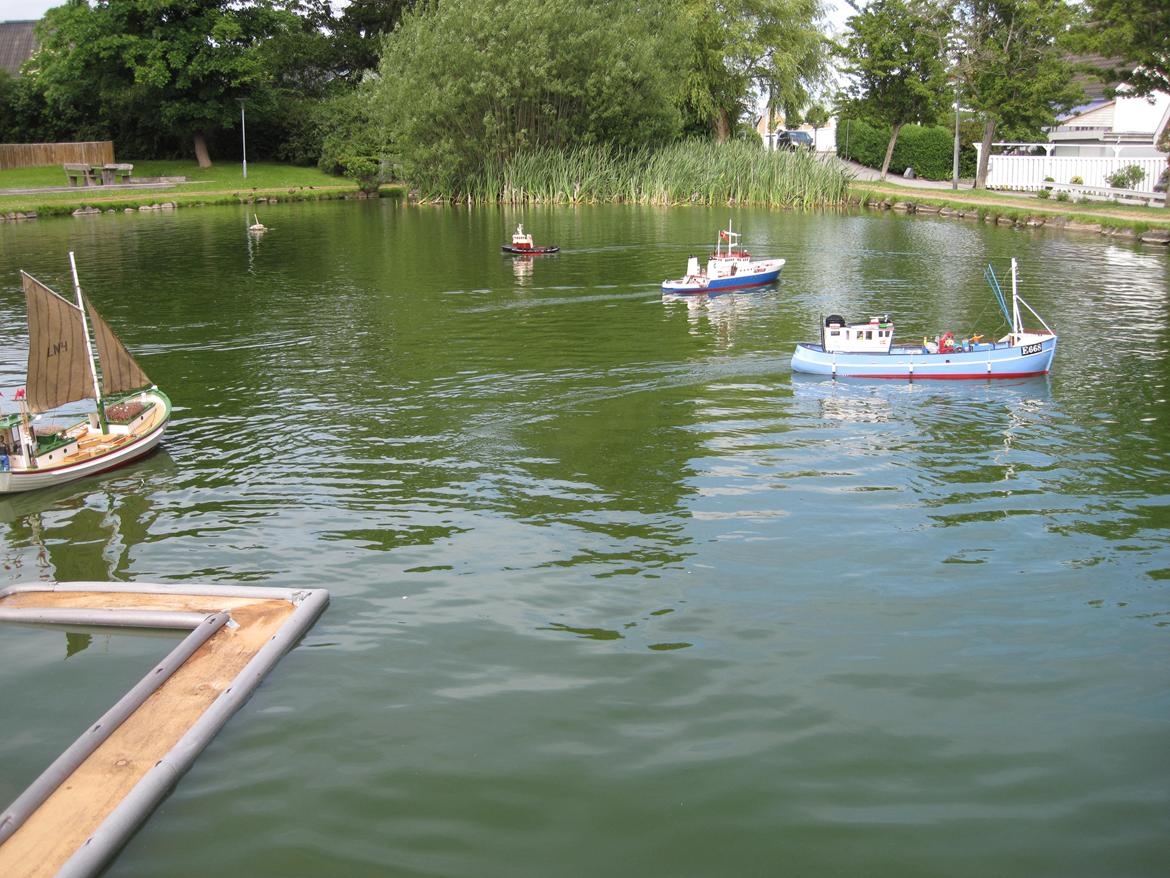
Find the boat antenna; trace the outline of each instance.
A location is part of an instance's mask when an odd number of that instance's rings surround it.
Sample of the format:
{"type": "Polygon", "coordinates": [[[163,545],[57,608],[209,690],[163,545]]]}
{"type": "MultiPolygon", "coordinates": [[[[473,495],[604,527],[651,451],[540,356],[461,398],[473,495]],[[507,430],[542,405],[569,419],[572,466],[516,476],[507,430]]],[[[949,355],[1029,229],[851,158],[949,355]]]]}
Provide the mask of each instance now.
{"type": "Polygon", "coordinates": [[[1011,317],[1003,293],[997,278],[991,265],[989,263],[984,270],[984,275],[986,280],[996,297],[998,303],[1006,321],[1011,324],[1011,317]]]}
{"type": "Polygon", "coordinates": [[[103,434],[109,433],[105,412],[90,336],[90,331],[74,256],[74,251],[69,251],[69,257],[78,308],[81,314],[85,339],[86,349],[97,407],[97,413],[101,430],[103,434]]]}

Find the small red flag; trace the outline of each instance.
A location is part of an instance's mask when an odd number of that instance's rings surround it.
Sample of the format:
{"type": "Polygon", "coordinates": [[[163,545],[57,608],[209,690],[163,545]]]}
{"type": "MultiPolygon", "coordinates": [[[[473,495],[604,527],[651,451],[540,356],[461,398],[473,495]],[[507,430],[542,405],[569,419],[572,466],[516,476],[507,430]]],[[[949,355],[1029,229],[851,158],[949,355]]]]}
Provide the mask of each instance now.
{"type": "Polygon", "coordinates": [[[25,398],[25,390],[26,389],[22,388],[17,390],[14,397],[17,401],[25,398]]]}
{"type": "Polygon", "coordinates": [[[729,240],[729,236],[727,231],[720,230],[719,235],[721,240],[729,240]]]}

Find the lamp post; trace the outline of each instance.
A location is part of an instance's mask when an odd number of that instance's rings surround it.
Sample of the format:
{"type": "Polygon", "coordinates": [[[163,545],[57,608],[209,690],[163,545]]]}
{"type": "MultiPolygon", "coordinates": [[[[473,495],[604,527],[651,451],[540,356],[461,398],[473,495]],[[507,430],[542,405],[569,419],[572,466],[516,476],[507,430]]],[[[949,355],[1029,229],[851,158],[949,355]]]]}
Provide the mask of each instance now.
{"type": "Polygon", "coordinates": [[[957,191],[958,187],[960,157],[960,107],[961,89],[957,84],[955,98],[955,122],[953,152],[953,166],[952,189],[957,191]]]}
{"type": "Polygon", "coordinates": [[[242,174],[244,179],[247,179],[246,137],[245,102],[245,98],[237,98],[240,104],[241,110],[241,126],[242,148],[242,174]]]}

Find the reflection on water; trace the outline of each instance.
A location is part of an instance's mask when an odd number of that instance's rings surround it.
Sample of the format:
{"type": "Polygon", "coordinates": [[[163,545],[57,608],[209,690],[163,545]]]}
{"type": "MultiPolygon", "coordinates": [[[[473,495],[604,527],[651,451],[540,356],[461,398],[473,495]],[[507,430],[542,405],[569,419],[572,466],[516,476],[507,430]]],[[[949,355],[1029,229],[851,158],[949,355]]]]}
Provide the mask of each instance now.
{"type": "MultiPolygon", "coordinates": [[[[1025,859],[1033,872],[1095,878],[1120,861],[1128,875],[1160,874],[1168,794],[1158,772],[1170,723],[1165,658],[1170,602],[1168,378],[1170,261],[1164,251],[916,217],[736,211],[757,249],[789,260],[776,285],[710,297],[662,297],[660,284],[727,219],[725,208],[420,209],[397,203],[269,205],[271,233],[240,247],[242,208],[0,229],[0,387],[20,386],[25,365],[18,267],[57,283],[67,248],[76,249],[97,307],[177,405],[164,453],[109,475],[45,493],[0,500],[0,540],[6,579],[187,580],[329,587],[330,612],[242,713],[117,861],[118,874],[153,874],[164,856],[182,874],[383,874],[389,862],[405,874],[750,874],[773,860],[800,874],[1018,874],[1025,859]],[[1018,256],[1027,298],[1062,336],[1052,376],[1023,382],[836,382],[790,374],[791,349],[829,313],[891,313],[908,335],[980,323],[988,304],[983,264],[1018,256]],[[500,258],[500,226],[531,225],[565,248],[555,259],[500,258]]],[[[24,647],[47,662],[61,662],[60,637],[24,647]]],[[[15,745],[0,745],[0,764],[37,761],[15,745]]]]}
{"type": "Polygon", "coordinates": [[[65,632],[66,644],[66,658],[71,657],[91,646],[93,638],[91,634],[79,632],[65,632]]]}
{"type": "Polygon", "coordinates": [[[525,285],[531,282],[532,277],[534,270],[534,264],[536,257],[532,256],[517,255],[511,257],[512,267],[516,280],[519,285],[525,285]]]}
{"type": "Polygon", "coordinates": [[[705,337],[706,332],[713,331],[719,350],[728,351],[734,349],[734,336],[739,328],[752,319],[754,313],[764,312],[776,305],[776,292],[774,286],[770,286],[744,291],[730,291],[719,294],[684,295],[666,292],[662,293],[662,301],[666,307],[676,309],[685,307],[691,334],[697,337],[705,337]]]}

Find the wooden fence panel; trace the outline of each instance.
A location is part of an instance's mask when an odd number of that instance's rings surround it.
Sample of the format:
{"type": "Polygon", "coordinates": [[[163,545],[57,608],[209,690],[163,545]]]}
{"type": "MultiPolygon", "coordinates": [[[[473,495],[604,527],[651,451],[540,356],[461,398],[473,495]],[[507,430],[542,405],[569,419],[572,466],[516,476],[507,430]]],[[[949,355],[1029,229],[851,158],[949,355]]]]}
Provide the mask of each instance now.
{"type": "Polygon", "coordinates": [[[114,163],[114,150],[112,140],[91,142],[18,144],[0,144],[0,170],[27,167],[62,165],[66,163],[101,165],[114,163]]]}

